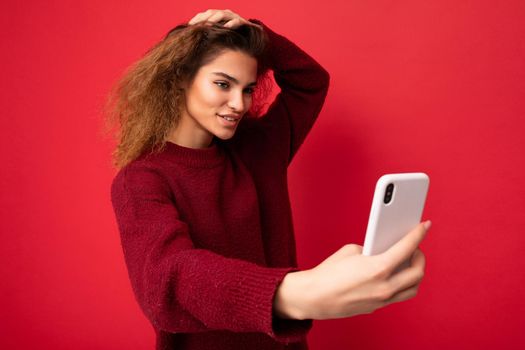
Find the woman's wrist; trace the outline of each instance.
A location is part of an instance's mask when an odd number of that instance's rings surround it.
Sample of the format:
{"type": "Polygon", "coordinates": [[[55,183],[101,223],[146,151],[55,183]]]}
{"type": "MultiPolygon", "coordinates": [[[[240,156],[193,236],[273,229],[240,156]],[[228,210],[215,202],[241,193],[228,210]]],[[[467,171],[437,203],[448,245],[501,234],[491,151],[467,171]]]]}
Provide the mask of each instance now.
{"type": "Polygon", "coordinates": [[[309,310],[312,306],[308,296],[312,291],[310,285],[310,277],[309,270],[291,272],[286,275],[277,289],[273,305],[275,316],[285,319],[293,319],[302,320],[309,319],[309,310]]]}

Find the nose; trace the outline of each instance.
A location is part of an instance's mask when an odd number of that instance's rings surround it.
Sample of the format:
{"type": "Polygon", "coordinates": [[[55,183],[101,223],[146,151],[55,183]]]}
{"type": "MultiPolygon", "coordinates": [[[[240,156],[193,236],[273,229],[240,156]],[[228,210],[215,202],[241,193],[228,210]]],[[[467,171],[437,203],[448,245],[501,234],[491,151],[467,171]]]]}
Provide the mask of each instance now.
{"type": "Polygon", "coordinates": [[[234,91],[230,96],[230,98],[228,102],[228,106],[231,110],[236,112],[239,113],[244,113],[246,108],[248,104],[245,100],[245,96],[242,91],[238,92],[234,91]]]}

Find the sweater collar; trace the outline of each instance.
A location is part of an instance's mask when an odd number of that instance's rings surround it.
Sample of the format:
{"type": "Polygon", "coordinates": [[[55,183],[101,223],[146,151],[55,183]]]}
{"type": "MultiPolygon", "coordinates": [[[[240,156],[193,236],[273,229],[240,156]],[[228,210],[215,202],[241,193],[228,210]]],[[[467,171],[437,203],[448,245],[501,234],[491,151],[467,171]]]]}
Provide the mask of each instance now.
{"type": "Polygon", "coordinates": [[[161,153],[167,159],[175,161],[179,163],[185,164],[191,167],[213,167],[219,165],[224,160],[224,152],[219,141],[215,137],[210,147],[204,148],[190,148],[176,144],[170,141],[166,141],[165,146],[161,153]]]}

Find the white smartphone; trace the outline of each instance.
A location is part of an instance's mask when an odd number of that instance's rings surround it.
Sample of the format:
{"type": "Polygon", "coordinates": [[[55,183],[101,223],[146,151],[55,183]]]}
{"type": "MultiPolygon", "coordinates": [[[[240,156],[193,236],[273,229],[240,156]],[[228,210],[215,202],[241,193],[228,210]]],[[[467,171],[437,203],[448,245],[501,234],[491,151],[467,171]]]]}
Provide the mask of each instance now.
{"type": "MultiPolygon", "coordinates": [[[[363,249],[363,255],[374,255],[382,253],[387,250],[420,223],[423,210],[427,195],[429,184],[429,177],[424,173],[400,173],[396,174],[388,174],[384,175],[377,181],[367,228],[363,249]]],[[[397,268],[396,272],[402,270],[410,265],[410,261],[408,260],[397,268]]]]}

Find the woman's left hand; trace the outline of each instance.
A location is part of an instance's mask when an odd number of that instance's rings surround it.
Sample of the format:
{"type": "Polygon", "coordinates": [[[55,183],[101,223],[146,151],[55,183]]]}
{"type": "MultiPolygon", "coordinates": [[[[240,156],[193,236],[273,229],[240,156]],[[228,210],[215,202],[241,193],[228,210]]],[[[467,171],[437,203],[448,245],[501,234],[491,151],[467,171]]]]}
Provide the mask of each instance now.
{"type": "Polygon", "coordinates": [[[260,29],[262,29],[260,26],[245,19],[244,18],[228,9],[224,10],[208,9],[207,11],[199,13],[192,18],[187,24],[192,25],[201,22],[210,22],[215,23],[224,22],[223,26],[229,28],[234,29],[242,25],[247,25],[254,26],[260,29]]]}

